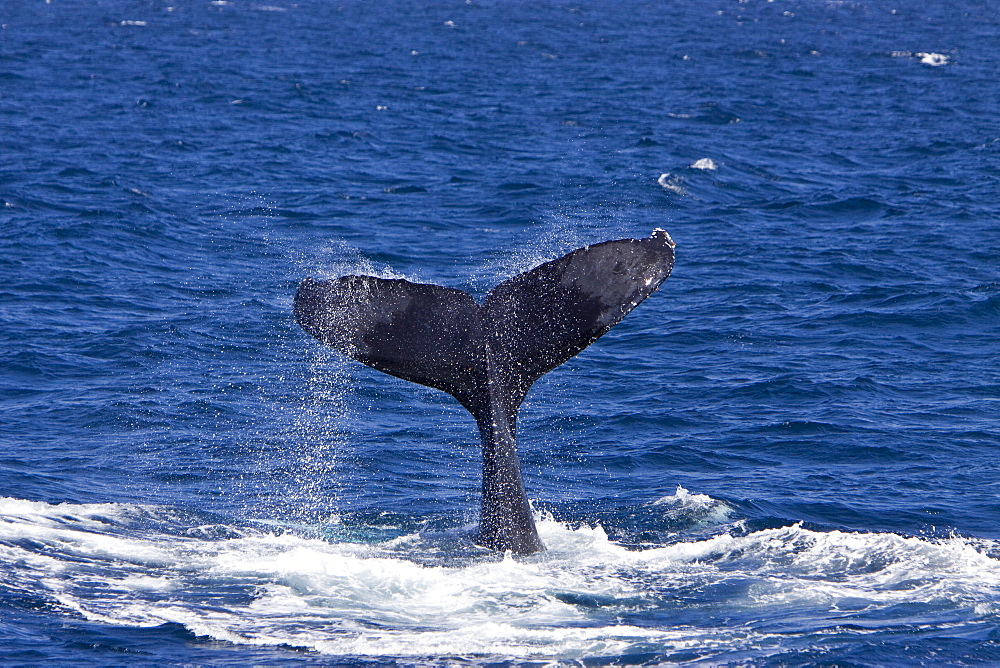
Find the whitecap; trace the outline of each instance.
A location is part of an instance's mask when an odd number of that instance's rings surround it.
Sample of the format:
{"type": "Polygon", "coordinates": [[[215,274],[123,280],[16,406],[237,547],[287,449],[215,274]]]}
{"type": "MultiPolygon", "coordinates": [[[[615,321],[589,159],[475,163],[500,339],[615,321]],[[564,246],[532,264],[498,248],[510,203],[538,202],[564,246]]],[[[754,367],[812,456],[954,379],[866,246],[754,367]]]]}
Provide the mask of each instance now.
{"type": "Polygon", "coordinates": [[[657,178],[657,183],[664,189],[679,195],[684,195],[685,192],[681,185],[682,181],[681,177],[667,173],[663,173],[657,178]]]}
{"type": "Polygon", "coordinates": [[[674,494],[663,497],[653,502],[653,506],[657,508],[672,520],[689,522],[697,526],[725,523],[732,513],[732,508],[724,502],[703,494],[693,494],[678,484],[674,494]]]}
{"type": "Polygon", "coordinates": [[[948,56],[943,54],[931,52],[919,52],[914,55],[920,58],[921,63],[932,66],[942,66],[948,64],[949,60],[948,56]]]}
{"type": "Polygon", "coordinates": [[[717,170],[717,164],[710,158],[701,158],[696,161],[690,165],[690,168],[695,169],[711,171],[717,170]]]}

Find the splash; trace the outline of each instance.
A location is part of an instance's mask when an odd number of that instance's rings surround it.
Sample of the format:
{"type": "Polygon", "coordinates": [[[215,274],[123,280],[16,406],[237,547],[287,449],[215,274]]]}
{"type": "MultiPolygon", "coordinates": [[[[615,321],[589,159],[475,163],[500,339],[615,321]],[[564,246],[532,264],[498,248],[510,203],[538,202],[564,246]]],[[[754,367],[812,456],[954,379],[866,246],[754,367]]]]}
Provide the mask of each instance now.
{"type": "MultiPolygon", "coordinates": [[[[0,585],[95,622],[123,626],[150,627],[173,621],[201,636],[243,645],[302,647],[334,656],[414,658],[460,656],[494,660],[611,660],[637,654],[720,662],[732,652],[762,656],[811,643],[817,628],[826,628],[827,644],[844,624],[864,626],[871,632],[908,623],[917,608],[928,619],[955,624],[958,619],[995,622],[1000,601],[1000,562],[989,555],[999,547],[992,542],[953,538],[934,541],[882,533],[817,532],[795,526],[629,550],[610,541],[600,526],[569,527],[550,518],[539,518],[538,528],[550,550],[530,558],[500,557],[487,552],[430,558],[440,545],[417,534],[367,546],[231,526],[224,532],[199,531],[194,517],[168,508],[120,504],[54,505],[0,497],[0,585]],[[635,610],[658,623],[631,623],[635,610]],[[805,627],[796,627],[795,619],[810,619],[805,627]]],[[[716,509],[721,502],[680,489],[650,506],[655,509],[716,509]]]]}

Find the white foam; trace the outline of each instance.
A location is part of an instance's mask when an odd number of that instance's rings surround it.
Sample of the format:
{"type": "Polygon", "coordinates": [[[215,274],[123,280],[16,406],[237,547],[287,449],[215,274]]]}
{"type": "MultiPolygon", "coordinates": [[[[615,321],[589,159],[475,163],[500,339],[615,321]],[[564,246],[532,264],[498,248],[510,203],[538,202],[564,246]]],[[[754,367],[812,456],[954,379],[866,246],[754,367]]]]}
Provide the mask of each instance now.
{"type": "Polygon", "coordinates": [[[657,178],[657,183],[666,190],[673,192],[679,195],[684,195],[685,192],[681,185],[682,181],[681,177],[667,173],[663,173],[657,178]]]}
{"type": "Polygon", "coordinates": [[[930,52],[913,52],[900,50],[890,52],[890,56],[894,58],[920,58],[920,63],[935,67],[947,65],[950,61],[949,56],[940,53],[930,52]]]}
{"type": "Polygon", "coordinates": [[[73,504],[67,503],[51,504],[7,497],[0,497],[0,522],[27,523],[34,525],[55,526],[71,523],[95,527],[106,526],[109,521],[120,520],[146,515],[156,507],[127,504],[104,503],[98,504],[73,504]]]}
{"type": "Polygon", "coordinates": [[[728,520],[732,512],[732,508],[722,501],[714,499],[704,494],[693,494],[683,487],[678,485],[673,495],[665,496],[653,502],[653,506],[657,508],[672,520],[688,522],[694,527],[704,526],[724,523],[728,520]]]}
{"type": "Polygon", "coordinates": [[[707,495],[701,494],[691,494],[690,491],[678,485],[674,494],[665,496],[653,502],[653,505],[694,506],[706,507],[714,503],[713,499],[707,495]]]}
{"type": "Polygon", "coordinates": [[[702,170],[713,171],[717,170],[717,166],[715,162],[710,158],[701,158],[696,161],[690,165],[690,168],[702,170]]]}
{"type": "Polygon", "coordinates": [[[921,63],[932,66],[942,66],[948,64],[949,60],[949,57],[943,54],[931,52],[919,52],[914,55],[919,57],[921,63]]]}
{"type": "MultiPolygon", "coordinates": [[[[95,622],[146,627],[173,621],[200,635],[238,644],[298,646],[329,654],[392,657],[460,656],[563,661],[637,653],[692,652],[709,660],[721,652],[780,646],[780,638],[742,624],[693,626],[671,623],[680,592],[723,590],[711,604],[720,617],[768,618],[796,606],[801,614],[839,624],[846,610],[866,609],[884,615],[891,626],[894,606],[931,602],[976,616],[994,615],[1000,604],[1000,562],[985,554],[998,544],[957,538],[934,541],[882,533],[817,532],[794,526],[631,550],[611,542],[600,526],[569,527],[549,517],[539,517],[538,529],[549,550],[525,559],[503,558],[417,563],[424,544],[418,535],[379,545],[336,543],[293,535],[229,530],[233,538],[214,540],[183,536],[184,527],[173,526],[170,534],[136,528],[179,517],[168,509],[114,504],[56,505],[0,498],[0,561],[11,585],[57,603],[95,622]],[[613,621],[636,609],[660,609],[661,626],[645,627],[613,621]]],[[[724,503],[681,488],[651,505],[650,512],[716,512],[724,503]]]]}

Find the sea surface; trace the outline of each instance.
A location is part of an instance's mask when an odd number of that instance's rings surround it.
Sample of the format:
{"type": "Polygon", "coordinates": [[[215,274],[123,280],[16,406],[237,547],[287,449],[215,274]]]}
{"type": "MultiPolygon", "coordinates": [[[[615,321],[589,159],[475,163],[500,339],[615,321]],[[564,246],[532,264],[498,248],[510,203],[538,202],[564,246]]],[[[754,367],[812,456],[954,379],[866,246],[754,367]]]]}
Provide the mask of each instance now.
{"type": "Polygon", "coordinates": [[[129,665],[979,665],[1000,664],[1000,8],[992,1],[842,0],[521,1],[517,0],[5,0],[0,6],[0,665],[129,665]],[[546,552],[525,558],[476,548],[480,454],[474,421],[450,396],[351,363],[305,334],[292,320],[292,295],[301,278],[366,273],[462,288],[480,299],[498,282],[580,246],[609,239],[645,237],[661,226],[677,241],[675,272],[661,288],[604,338],[536,383],[520,414],[518,448],[546,552]]]}

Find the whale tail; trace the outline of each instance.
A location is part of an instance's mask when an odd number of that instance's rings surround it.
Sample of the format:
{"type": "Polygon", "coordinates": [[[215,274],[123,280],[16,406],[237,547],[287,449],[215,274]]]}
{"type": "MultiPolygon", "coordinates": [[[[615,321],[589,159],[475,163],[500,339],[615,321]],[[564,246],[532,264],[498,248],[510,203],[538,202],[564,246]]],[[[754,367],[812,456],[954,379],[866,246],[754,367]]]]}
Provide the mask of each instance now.
{"type": "Polygon", "coordinates": [[[657,230],[649,239],[609,241],[585,247],[502,282],[490,292],[481,306],[465,291],[429,284],[419,284],[404,280],[352,275],[332,280],[303,279],[294,299],[294,316],[305,331],[349,357],[385,373],[450,393],[470,410],[479,403],[486,386],[487,348],[511,386],[508,403],[515,410],[534,381],[580,352],[619,322],[667,278],[673,265],[674,244],[665,231],[657,230]]]}
{"type": "Polygon", "coordinates": [[[482,305],[461,290],[403,280],[351,275],[332,280],[305,279],[299,284],[294,303],[295,319],[308,333],[351,358],[391,375],[449,392],[476,418],[484,443],[483,514],[478,541],[492,548],[527,553],[541,549],[522,484],[514,440],[517,410],[532,384],[541,376],[573,357],[617,324],[669,276],[674,260],[674,244],[667,233],[657,229],[649,238],[609,241],[585,247],[504,281],[489,292],[482,305]]]}

